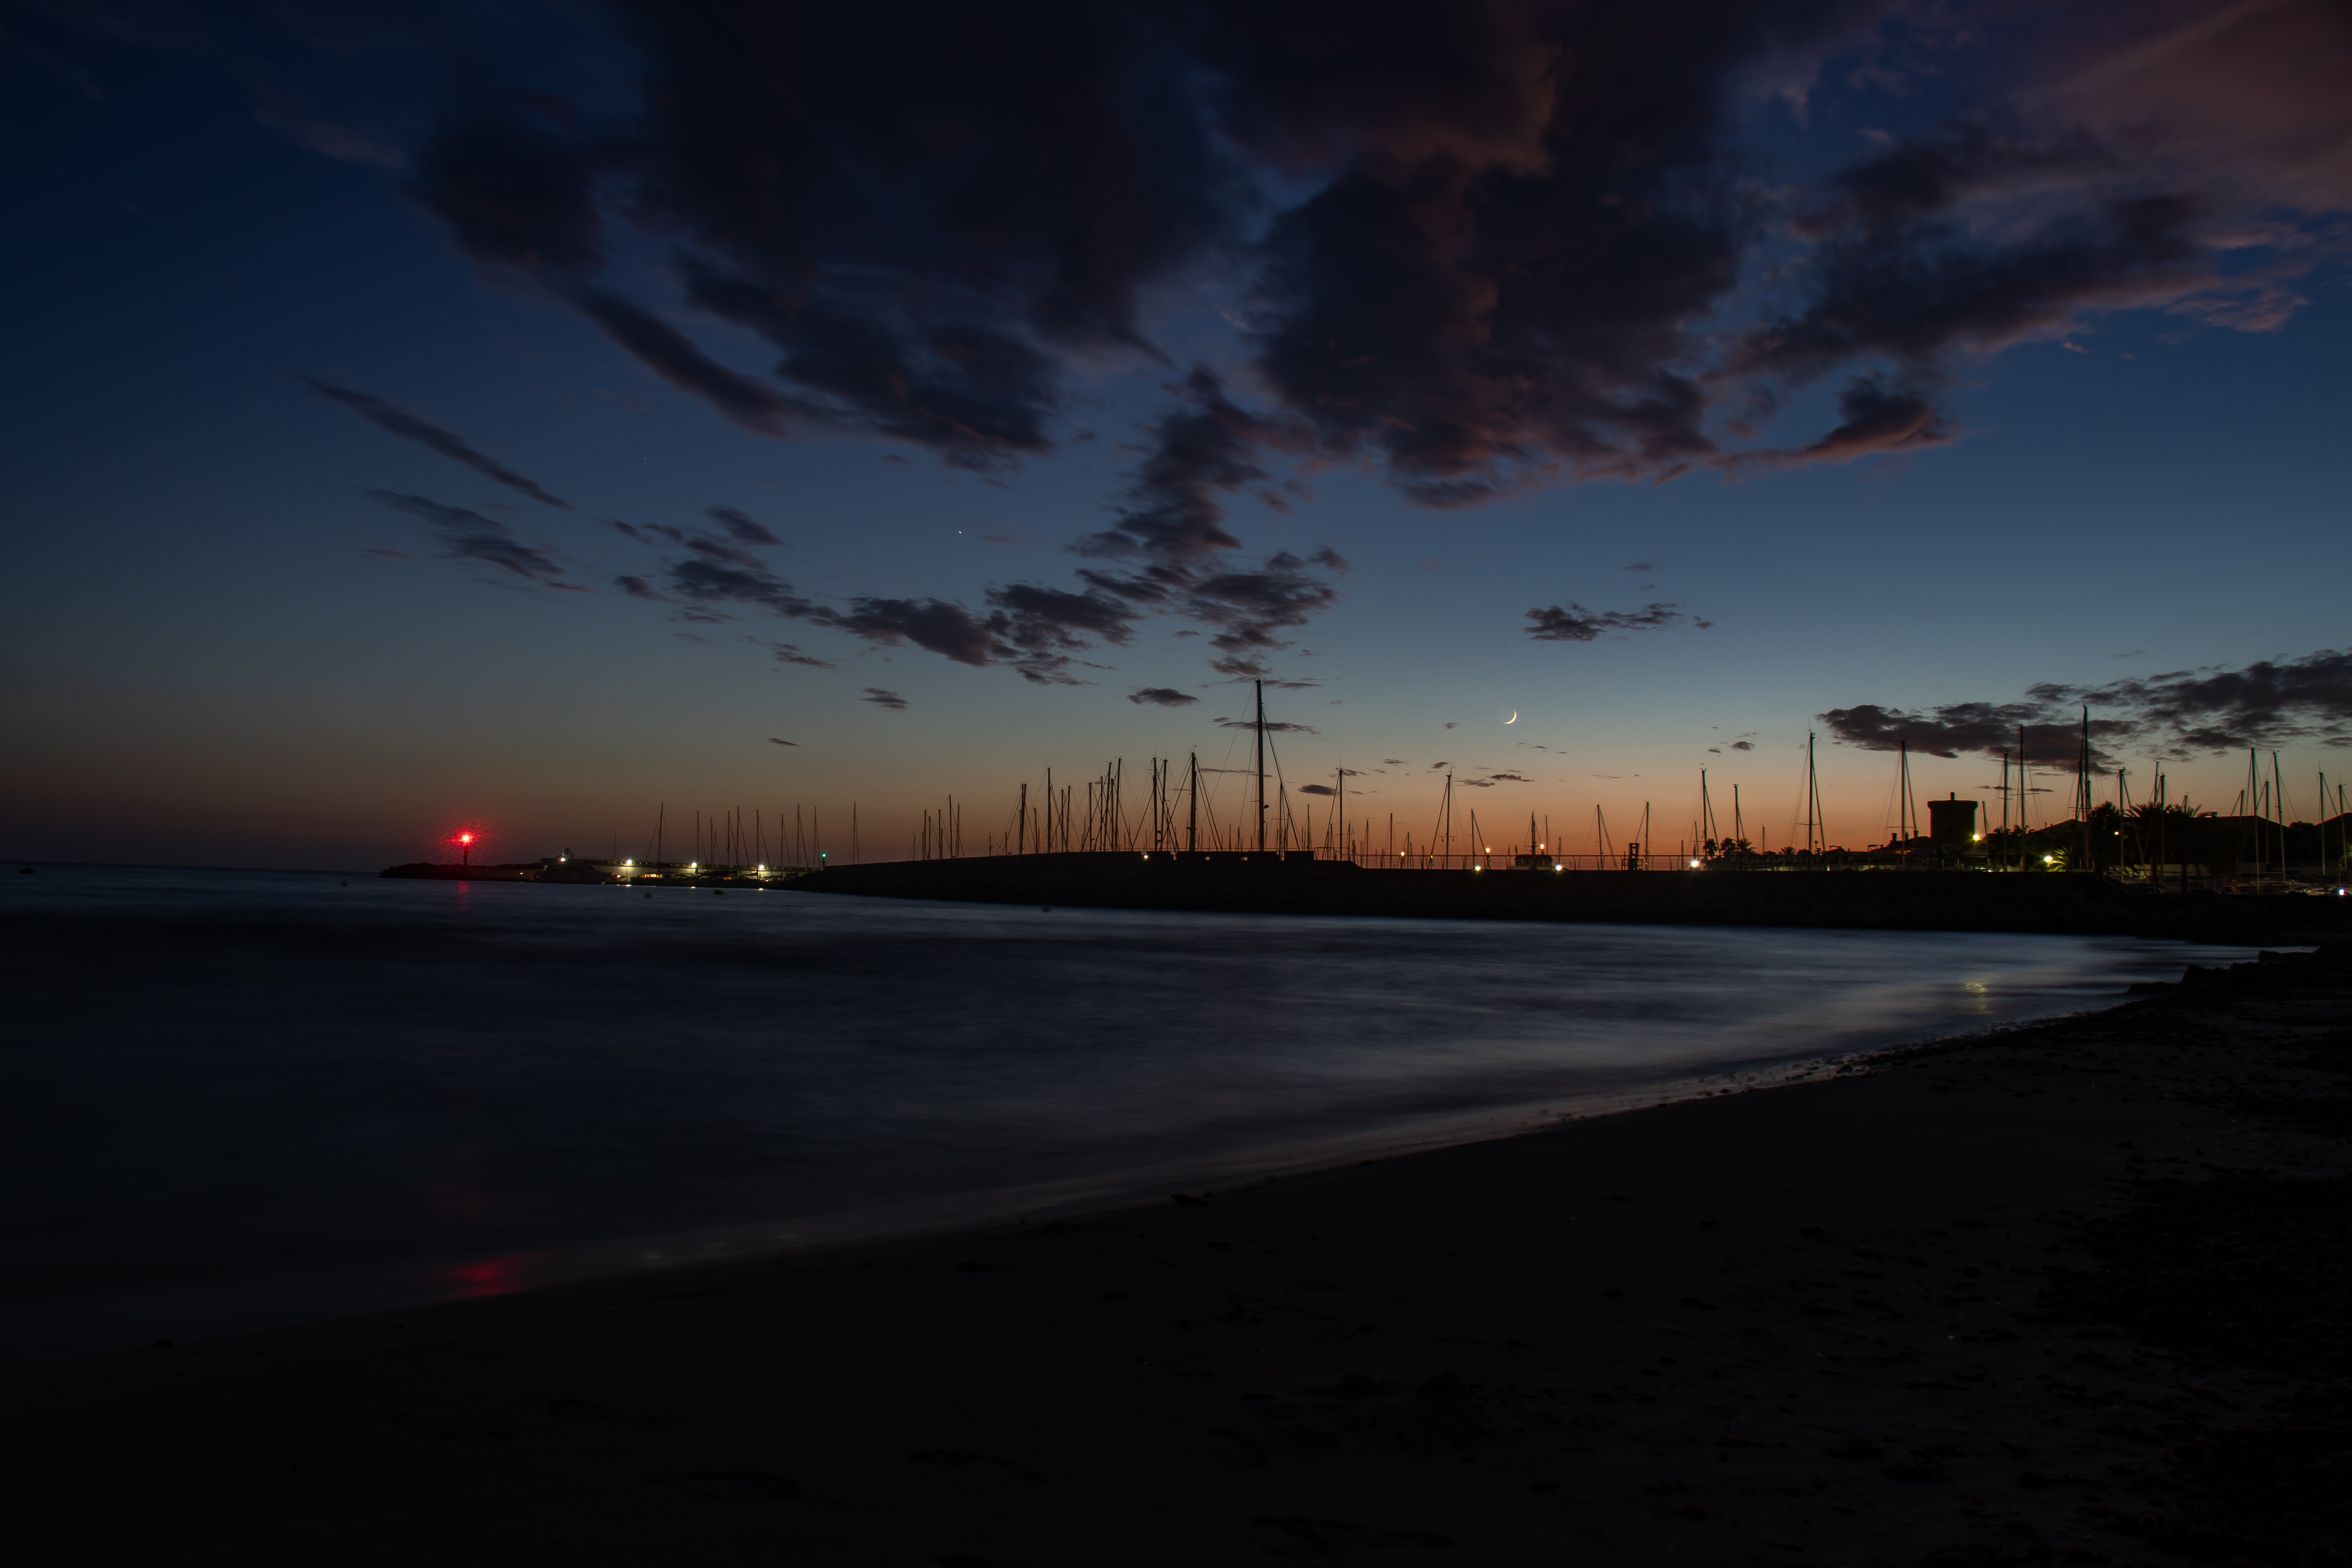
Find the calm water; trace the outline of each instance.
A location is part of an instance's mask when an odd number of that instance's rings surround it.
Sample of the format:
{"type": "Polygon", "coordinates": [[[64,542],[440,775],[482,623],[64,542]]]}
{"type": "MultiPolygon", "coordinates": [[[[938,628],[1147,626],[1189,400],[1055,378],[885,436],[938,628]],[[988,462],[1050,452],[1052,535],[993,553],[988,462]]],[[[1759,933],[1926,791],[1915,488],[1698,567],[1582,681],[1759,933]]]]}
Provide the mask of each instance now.
{"type": "Polygon", "coordinates": [[[10,987],[0,1252],[0,1356],[15,1359],[519,1286],[590,1273],[1022,1213],[1529,1124],[1543,1118],[1778,1076],[1798,1061],[2102,1004],[2130,983],[2236,953],[2122,939],[1439,922],[993,908],[771,893],[395,882],[303,874],[47,868],[0,877],[10,987]]]}

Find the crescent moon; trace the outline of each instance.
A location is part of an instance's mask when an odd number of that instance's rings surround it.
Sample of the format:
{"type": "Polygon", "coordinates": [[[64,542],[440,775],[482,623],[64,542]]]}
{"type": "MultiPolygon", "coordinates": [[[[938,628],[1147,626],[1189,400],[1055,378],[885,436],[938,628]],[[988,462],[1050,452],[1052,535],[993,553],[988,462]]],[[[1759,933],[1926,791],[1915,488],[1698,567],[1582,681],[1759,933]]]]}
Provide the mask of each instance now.
{"type": "Polygon", "coordinates": [[[1518,716],[1515,709],[1512,717],[1506,721],[1506,724],[1515,723],[1517,720],[1518,716]]]}

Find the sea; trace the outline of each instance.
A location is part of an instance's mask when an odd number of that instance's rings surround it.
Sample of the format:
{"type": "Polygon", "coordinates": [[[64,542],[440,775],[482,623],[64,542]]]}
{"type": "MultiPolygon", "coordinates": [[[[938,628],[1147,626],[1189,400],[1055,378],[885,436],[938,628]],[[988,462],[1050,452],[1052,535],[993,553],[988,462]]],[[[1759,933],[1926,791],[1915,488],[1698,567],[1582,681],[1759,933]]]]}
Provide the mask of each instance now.
{"type": "Polygon", "coordinates": [[[1831,1070],[1859,1052],[2110,1005],[2133,983],[2246,956],[2241,950],[2123,938],[1458,921],[1001,907],[767,891],[391,880],[332,873],[0,865],[0,949],[9,972],[0,1158],[0,1361],[18,1363],[588,1279],[1209,1193],[1277,1173],[1530,1130],[1640,1104],[1744,1090],[1831,1070]]]}

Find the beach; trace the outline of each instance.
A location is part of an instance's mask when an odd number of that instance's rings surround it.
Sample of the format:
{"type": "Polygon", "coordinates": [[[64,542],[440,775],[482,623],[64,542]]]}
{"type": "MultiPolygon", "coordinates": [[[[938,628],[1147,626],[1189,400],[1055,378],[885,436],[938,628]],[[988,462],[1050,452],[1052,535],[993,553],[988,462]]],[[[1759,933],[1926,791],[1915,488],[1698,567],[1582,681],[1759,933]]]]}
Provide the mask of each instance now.
{"type": "Polygon", "coordinates": [[[55,1363],[7,1374],[15,1528],[40,1563],[773,1563],[998,1565],[1298,1562],[1888,1563],[2332,1561],[2345,1550],[2339,1489],[2311,1481],[2341,1450],[2343,1252],[2294,1242],[2344,1235],[2343,1018],[2352,952],[2339,947],[2200,973],[2112,1010],[1881,1054],[1839,1078],[1604,1116],[1537,1132],[1033,1224],[572,1286],[55,1363]]]}

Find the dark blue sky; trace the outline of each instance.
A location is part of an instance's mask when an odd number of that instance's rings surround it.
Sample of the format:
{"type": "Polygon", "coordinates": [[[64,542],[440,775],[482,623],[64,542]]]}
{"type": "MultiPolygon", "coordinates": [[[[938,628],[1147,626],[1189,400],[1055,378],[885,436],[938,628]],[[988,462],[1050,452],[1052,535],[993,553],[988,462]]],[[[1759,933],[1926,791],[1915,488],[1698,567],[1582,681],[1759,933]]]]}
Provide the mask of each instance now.
{"type": "Polygon", "coordinates": [[[2281,750],[2294,815],[2309,816],[2352,711],[2345,616],[2352,25],[2337,6],[2237,5],[1181,7],[775,7],[749,33],[727,7],[15,7],[6,24],[12,732],[14,853],[360,867],[416,854],[459,816],[492,823],[509,852],[641,847],[654,810],[858,806],[870,844],[902,842],[916,810],[954,793],[974,838],[999,829],[1017,781],[1193,751],[1222,766],[1255,676],[1267,677],[1294,784],[1351,768],[1351,814],[1424,834],[1443,773],[1476,780],[1482,816],[1686,826],[1701,766],[1784,843],[1809,728],[1821,732],[1833,836],[1884,838],[1898,738],[1933,794],[1993,784],[1986,737],[2093,706],[2110,761],[2229,810],[2251,745],[2281,750]]]}

